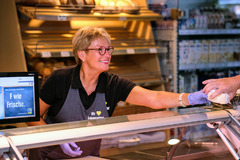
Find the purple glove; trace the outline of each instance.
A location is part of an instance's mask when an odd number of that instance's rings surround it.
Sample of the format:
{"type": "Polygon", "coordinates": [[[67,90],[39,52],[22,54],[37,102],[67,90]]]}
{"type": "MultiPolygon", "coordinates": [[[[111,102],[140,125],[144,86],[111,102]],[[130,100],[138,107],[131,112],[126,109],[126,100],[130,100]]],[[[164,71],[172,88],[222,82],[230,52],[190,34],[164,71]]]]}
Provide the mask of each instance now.
{"type": "Polygon", "coordinates": [[[79,149],[81,148],[79,147],[73,142],[69,143],[60,144],[61,149],[62,149],[65,154],[70,156],[73,157],[79,156],[81,155],[83,151],[79,149]],[[72,149],[73,147],[74,149],[74,150],[72,149]]]}
{"type": "Polygon", "coordinates": [[[188,100],[190,104],[190,105],[203,104],[207,103],[210,101],[206,98],[209,96],[202,92],[204,91],[200,90],[200,91],[199,91],[192,93],[188,96],[188,100]]]}

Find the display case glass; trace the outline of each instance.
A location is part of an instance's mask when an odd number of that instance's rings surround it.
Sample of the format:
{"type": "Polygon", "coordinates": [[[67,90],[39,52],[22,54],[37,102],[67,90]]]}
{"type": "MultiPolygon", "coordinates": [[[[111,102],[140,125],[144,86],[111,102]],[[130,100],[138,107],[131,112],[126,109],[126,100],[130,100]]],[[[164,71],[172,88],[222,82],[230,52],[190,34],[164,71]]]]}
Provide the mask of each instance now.
{"type": "Polygon", "coordinates": [[[163,159],[171,157],[180,158],[185,158],[194,156],[200,159],[218,157],[221,159],[223,157],[231,159],[234,159],[231,153],[223,142],[219,137],[216,131],[218,128],[211,127],[210,124],[217,122],[225,124],[230,121],[229,114],[235,116],[237,112],[235,110],[229,109],[230,110],[200,111],[194,114],[190,114],[180,115],[174,112],[166,111],[138,114],[85,121],[80,121],[39,126],[11,129],[5,130],[1,130],[0,144],[0,153],[5,155],[10,154],[12,150],[8,148],[18,148],[20,155],[26,149],[55,145],[65,143],[90,140],[102,138],[101,153],[100,157],[107,159],[120,159],[124,158],[131,159],[163,159]],[[175,128],[179,130],[177,139],[181,142],[172,146],[168,144],[170,137],[168,137],[166,131],[171,128],[175,128]],[[112,143],[114,142],[118,143],[115,145],[112,143]],[[8,142],[10,138],[11,143],[8,142]]]}

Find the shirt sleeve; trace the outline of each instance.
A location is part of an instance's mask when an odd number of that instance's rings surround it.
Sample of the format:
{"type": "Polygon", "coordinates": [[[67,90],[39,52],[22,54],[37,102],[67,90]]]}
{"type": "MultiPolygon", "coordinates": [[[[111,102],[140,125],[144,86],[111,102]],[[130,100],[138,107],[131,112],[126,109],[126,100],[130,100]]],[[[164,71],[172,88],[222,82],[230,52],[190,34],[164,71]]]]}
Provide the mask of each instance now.
{"type": "Polygon", "coordinates": [[[54,92],[56,89],[56,72],[53,72],[47,79],[43,84],[41,88],[40,89],[40,93],[39,95],[42,100],[46,103],[50,105],[52,105],[54,103],[55,97],[55,92],[54,92]]]}
{"type": "Polygon", "coordinates": [[[136,86],[136,84],[129,80],[124,78],[118,77],[118,80],[116,84],[117,84],[116,87],[116,94],[119,99],[119,101],[125,101],[127,98],[132,89],[136,86]]]}
{"type": "Polygon", "coordinates": [[[116,105],[119,101],[125,101],[127,98],[132,89],[136,86],[136,84],[129,80],[124,78],[119,77],[118,75],[110,74],[108,75],[107,88],[107,93],[108,101],[113,103],[112,104],[112,105],[116,105]]]}

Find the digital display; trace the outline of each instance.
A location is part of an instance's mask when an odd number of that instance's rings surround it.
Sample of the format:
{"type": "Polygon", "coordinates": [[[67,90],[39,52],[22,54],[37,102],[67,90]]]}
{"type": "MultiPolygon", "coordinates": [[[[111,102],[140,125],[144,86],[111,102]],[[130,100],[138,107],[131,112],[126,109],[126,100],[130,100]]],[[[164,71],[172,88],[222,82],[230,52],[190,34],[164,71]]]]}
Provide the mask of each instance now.
{"type": "Polygon", "coordinates": [[[39,113],[38,86],[38,74],[35,72],[3,72],[5,73],[0,73],[0,124],[16,123],[21,122],[37,121],[40,117],[39,113]]]}

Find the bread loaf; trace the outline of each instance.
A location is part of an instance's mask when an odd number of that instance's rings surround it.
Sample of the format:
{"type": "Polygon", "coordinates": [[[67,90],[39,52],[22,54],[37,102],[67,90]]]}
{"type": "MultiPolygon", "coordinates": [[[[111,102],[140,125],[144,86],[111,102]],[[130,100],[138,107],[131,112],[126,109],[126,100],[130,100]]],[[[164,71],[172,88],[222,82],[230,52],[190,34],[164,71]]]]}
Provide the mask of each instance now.
{"type": "Polygon", "coordinates": [[[60,0],[38,0],[38,4],[45,4],[56,5],[60,5],[60,0]]]}
{"type": "Polygon", "coordinates": [[[69,0],[60,0],[60,3],[63,5],[69,4],[69,0]]]}
{"type": "Polygon", "coordinates": [[[60,3],[61,5],[60,0],[18,0],[15,2],[23,5],[51,5],[55,6],[56,5],[60,5],[60,3]]]}
{"type": "Polygon", "coordinates": [[[82,5],[83,6],[84,5],[84,1],[82,0],[72,0],[72,3],[78,5],[82,5]]]}
{"type": "Polygon", "coordinates": [[[75,9],[74,10],[80,13],[85,13],[87,14],[91,12],[93,7],[95,7],[91,4],[95,4],[89,1],[88,2],[89,4],[86,3],[85,0],[71,0],[72,4],[74,5],[73,7],[77,8],[75,9]]]}
{"type": "Polygon", "coordinates": [[[226,93],[223,93],[212,99],[209,98],[209,96],[213,94],[215,91],[216,90],[211,90],[208,94],[208,100],[215,103],[224,104],[228,104],[230,102],[229,97],[230,96],[226,93]]]}
{"type": "Polygon", "coordinates": [[[120,11],[122,12],[135,14],[139,12],[140,8],[135,0],[118,0],[116,4],[120,11]]]}
{"type": "Polygon", "coordinates": [[[100,12],[103,13],[109,13],[111,14],[116,13],[120,13],[117,7],[116,6],[116,1],[114,0],[95,0],[95,2],[96,8],[95,6],[94,11],[100,12]]]}
{"type": "Polygon", "coordinates": [[[40,72],[44,67],[44,63],[42,61],[38,61],[40,62],[37,62],[34,66],[35,71],[40,72]]]}
{"type": "Polygon", "coordinates": [[[52,72],[50,68],[44,67],[46,68],[44,68],[40,71],[40,75],[42,75],[44,77],[48,77],[52,72]]]}
{"type": "Polygon", "coordinates": [[[135,1],[130,0],[120,0],[116,2],[116,6],[119,7],[128,7],[126,8],[131,7],[136,7],[137,5],[137,4],[133,2],[135,1]]]}
{"type": "Polygon", "coordinates": [[[95,5],[95,1],[93,0],[85,0],[85,4],[88,5],[95,5]]]}
{"type": "Polygon", "coordinates": [[[138,13],[140,9],[140,8],[135,0],[95,0],[95,2],[96,6],[95,11],[102,11],[104,13],[118,13],[122,12],[129,13],[138,13]]]}

